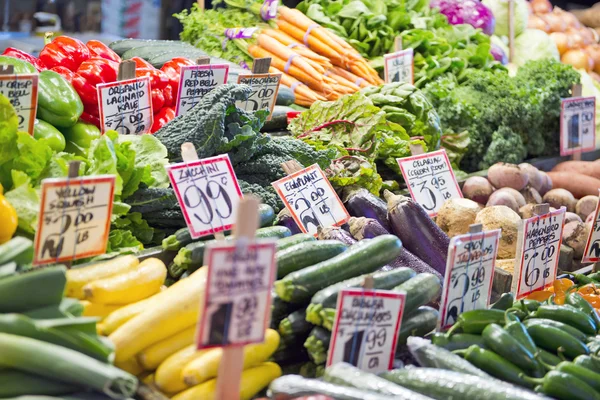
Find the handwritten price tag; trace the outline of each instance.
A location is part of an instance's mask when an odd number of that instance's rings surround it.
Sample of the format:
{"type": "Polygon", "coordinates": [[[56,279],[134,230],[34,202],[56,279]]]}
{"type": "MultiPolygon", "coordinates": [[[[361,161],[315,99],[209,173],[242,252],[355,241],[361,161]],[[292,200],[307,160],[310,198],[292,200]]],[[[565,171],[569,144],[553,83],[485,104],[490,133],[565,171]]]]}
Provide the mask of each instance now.
{"type": "Polygon", "coordinates": [[[219,156],[171,165],[167,167],[168,174],[192,237],[195,238],[232,229],[235,220],[234,211],[242,197],[242,193],[228,155],[219,156]]]}
{"type": "Polygon", "coordinates": [[[600,214],[600,201],[594,213],[594,223],[589,235],[584,252],[582,262],[585,263],[592,262],[596,262],[600,261],[600,220],[599,222],[600,214]]]}
{"type": "Polygon", "coordinates": [[[384,77],[386,83],[397,82],[404,82],[412,84],[414,83],[414,71],[413,60],[414,56],[413,49],[412,48],[384,55],[384,77]]]}
{"type": "Polygon", "coordinates": [[[240,346],[252,343],[259,343],[263,341],[270,315],[271,299],[271,290],[276,272],[275,251],[275,242],[271,240],[261,240],[254,242],[238,239],[234,244],[214,243],[207,246],[204,265],[208,265],[208,274],[203,310],[200,318],[197,340],[197,348],[240,346]]]}
{"type": "Polygon", "coordinates": [[[393,361],[405,303],[405,294],[396,292],[381,290],[345,289],[340,292],[328,355],[327,366],[340,362],[347,362],[365,371],[377,373],[389,370],[393,367],[393,361]]]}
{"type": "Polygon", "coordinates": [[[38,74],[19,74],[17,75],[0,75],[0,93],[9,99],[10,103],[14,108],[18,117],[18,129],[29,133],[33,136],[38,97],[38,74]]]}
{"type": "Polygon", "coordinates": [[[103,133],[109,130],[115,130],[124,135],[135,134],[142,134],[150,131],[153,121],[150,81],[148,77],[142,77],[133,79],[97,85],[99,97],[100,118],[103,133]]]}
{"type": "Polygon", "coordinates": [[[247,111],[268,110],[270,114],[269,115],[268,120],[270,120],[276,100],[282,74],[278,73],[274,74],[244,74],[238,76],[238,84],[244,84],[248,85],[252,88],[252,92],[247,101],[237,101],[236,106],[247,111]]]}
{"type": "Polygon", "coordinates": [[[595,132],[596,110],[596,101],[595,97],[574,97],[561,100],[560,133],[560,152],[561,156],[570,155],[574,153],[578,153],[595,150],[595,145],[596,139],[595,132]]]}
{"type": "Polygon", "coordinates": [[[229,66],[225,64],[183,66],[181,69],[179,89],[177,96],[176,115],[184,114],[194,106],[209,92],[213,89],[227,82],[229,66]]]}
{"type": "Polygon", "coordinates": [[[442,311],[440,315],[440,327],[443,331],[453,325],[457,320],[458,315],[466,311],[488,307],[491,294],[495,262],[501,230],[500,229],[491,231],[460,235],[452,238],[450,242],[444,285],[440,307],[442,311]]]}
{"type": "Polygon", "coordinates": [[[347,222],[350,216],[319,166],[315,164],[304,169],[272,183],[275,189],[301,230],[305,233],[316,234],[318,227],[340,226],[347,222]]]}
{"type": "Polygon", "coordinates": [[[451,198],[462,198],[463,196],[458,184],[445,150],[439,150],[434,152],[397,159],[408,188],[414,201],[421,205],[428,213],[430,217],[436,216],[439,209],[445,201],[451,198]]]}
{"type": "Polygon", "coordinates": [[[517,245],[517,264],[514,275],[513,284],[512,290],[517,300],[525,297],[532,292],[544,289],[552,285],[556,277],[566,208],[562,207],[558,210],[524,220],[519,230],[519,235],[517,245]]]}
{"type": "Polygon", "coordinates": [[[41,207],[37,230],[35,238],[34,265],[62,262],[99,255],[105,253],[107,243],[113,204],[115,176],[111,175],[98,176],[82,178],[60,178],[43,180],[41,186],[41,207]]]}

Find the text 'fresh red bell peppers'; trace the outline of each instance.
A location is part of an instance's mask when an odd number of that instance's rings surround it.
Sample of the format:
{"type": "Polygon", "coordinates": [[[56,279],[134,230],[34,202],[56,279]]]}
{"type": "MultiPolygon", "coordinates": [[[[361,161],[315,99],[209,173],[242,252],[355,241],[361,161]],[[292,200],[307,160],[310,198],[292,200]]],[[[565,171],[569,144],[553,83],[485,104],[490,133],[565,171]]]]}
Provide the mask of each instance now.
{"type": "Polygon", "coordinates": [[[160,129],[173,119],[175,118],[175,110],[170,107],[163,107],[158,113],[154,114],[154,121],[150,131],[150,133],[154,133],[160,129]]]}
{"type": "Polygon", "coordinates": [[[82,62],[87,61],[90,57],[90,53],[85,44],[77,39],[66,36],[60,36],[53,39],[51,43],[46,44],[40,53],[40,60],[49,68],[60,66],[64,67],[74,72],[78,69],[82,62]]]}
{"type": "Polygon", "coordinates": [[[86,47],[87,47],[90,53],[91,57],[97,57],[113,61],[119,63],[122,61],[120,56],[107,46],[107,45],[100,41],[96,40],[91,40],[86,43],[86,47]]]}
{"type": "Polygon", "coordinates": [[[36,69],[39,72],[49,69],[44,65],[44,63],[37,58],[25,52],[18,49],[12,47],[8,47],[1,55],[8,56],[26,61],[32,64],[36,69]]]}

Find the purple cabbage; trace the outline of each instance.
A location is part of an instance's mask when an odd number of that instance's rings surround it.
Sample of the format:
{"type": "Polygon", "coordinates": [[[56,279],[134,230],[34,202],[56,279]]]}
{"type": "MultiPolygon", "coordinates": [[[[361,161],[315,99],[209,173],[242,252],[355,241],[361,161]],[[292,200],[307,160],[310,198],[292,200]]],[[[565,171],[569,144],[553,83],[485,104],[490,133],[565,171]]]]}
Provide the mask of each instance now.
{"type": "Polygon", "coordinates": [[[499,62],[503,65],[509,64],[508,63],[508,58],[506,54],[503,49],[499,46],[493,43],[491,45],[491,49],[490,51],[495,60],[499,62]]]}
{"type": "Polygon", "coordinates": [[[495,17],[490,9],[477,0],[433,0],[429,3],[431,8],[438,8],[447,18],[449,23],[453,25],[469,24],[476,28],[480,28],[485,34],[490,35],[494,34],[495,24],[495,17]]]}

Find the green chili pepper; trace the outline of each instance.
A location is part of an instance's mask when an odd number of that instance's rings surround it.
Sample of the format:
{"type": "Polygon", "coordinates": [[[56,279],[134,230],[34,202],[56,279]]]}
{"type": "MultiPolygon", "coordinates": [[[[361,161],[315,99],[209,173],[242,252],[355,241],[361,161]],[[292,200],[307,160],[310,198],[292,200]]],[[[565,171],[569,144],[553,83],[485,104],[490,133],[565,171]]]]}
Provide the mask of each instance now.
{"type": "Polygon", "coordinates": [[[523,370],[492,351],[480,348],[476,345],[473,345],[466,350],[456,351],[455,353],[465,356],[463,357],[476,367],[496,378],[522,386],[532,388],[532,384],[523,379],[524,374],[523,370]]]}
{"type": "Polygon", "coordinates": [[[483,339],[480,335],[469,334],[463,333],[459,333],[448,336],[442,333],[435,333],[431,338],[432,343],[437,346],[442,347],[450,351],[466,349],[473,345],[476,345],[480,347],[484,347],[485,345],[483,339]]]}
{"type": "Polygon", "coordinates": [[[591,317],[595,324],[596,328],[600,327],[600,318],[597,313],[595,309],[581,294],[575,292],[569,294],[566,298],[566,304],[571,305],[580,310],[587,315],[591,317]]]}
{"type": "Polygon", "coordinates": [[[541,370],[540,364],[534,359],[534,354],[530,351],[508,332],[497,324],[489,324],[484,330],[482,334],[486,347],[503,357],[517,366],[528,372],[536,373],[541,370]]]}
{"type": "Polygon", "coordinates": [[[38,95],[38,103],[37,116],[41,119],[49,123],[58,128],[62,127],[64,128],[72,126],[76,123],[83,111],[83,105],[79,96],[70,83],[57,73],[52,70],[43,71],[39,74],[38,95]]]}
{"type": "Polygon", "coordinates": [[[506,314],[510,314],[515,316],[516,317],[520,320],[524,320],[528,317],[528,313],[519,308],[516,308],[512,307],[507,310],[506,309],[506,314]]]}
{"type": "Polygon", "coordinates": [[[556,355],[543,349],[538,347],[536,350],[536,355],[541,361],[544,365],[554,366],[559,364],[559,363],[563,361],[556,355]]]}
{"type": "MultiPolygon", "coordinates": [[[[600,272],[595,272],[588,275],[587,274],[587,278],[593,281],[597,281],[596,282],[600,281],[600,272]]],[[[588,282],[586,283],[590,283],[592,282],[588,282]]]]}
{"type": "Polygon", "coordinates": [[[537,310],[534,315],[537,318],[545,318],[557,321],[562,322],[578,329],[588,335],[596,335],[596,325],[594,321],[591,317],[582,311],[570,305],[542,305],[537,310]]]}
{"type": "Polygon", "coordinates": [[[535,343],[528,333],[525,325],[519,321],[510,321],[509,323],[507,319],[507,323],[503,329],[510,334],[524,347],[533,355],[535,355],[537,349],[535,343]]]}
{"type": "Polygon", "coordinates": [[[524,321],[524,325],[527,327],[535,325],[546,325],[553,326],[562,330],[568,333],[579,340],[585,343],[589,340],[589,337],[578,329],[566,324],[559,321],[543,318],[532,318],[524,321]]]}
{"type": "Polygon", "coordinates": [[[522,311],[529,312],[533,312],[537,310],[542,304],[541,302],[535,300],[527,299],[523,299],[513,303],[512,307],[521,309],[522,311]]]}
{"type": "Polygon", "coordinates": [[[591,387],[598,392],[600,392],[600,374],[599,374],[580,365],[570,362],[563,361],[556,366],[555,370],[569,374],[583,381],[591,387]]]}
{"type": "Polygon", "coordinates": [[[461,329],[464,333],[477,334],[481,334],[486,327],[490,324],[504,324],[505,316],[504,317],[505,312],[501,310],[489,309],[478,309],[464,312],[458,316],[457,321],[447,332],[450,337],[456,330],[461,329]]]}
{"type": "Polygon", "coordinates": [[[589,348],[581,341],[564,331],[551,325],[541,324],[534,324],[536,325],[527,326],[527,331],[536,344],[537,346],[554,353],[559,354],[563,353],[568,357],[572,359],[582,354],[589,354],[589,348]]]}
{"type": "MultiPolygon", "coordinates": [[[[531,383],[540,385],[539,390],[542,393],[560,400],[600,400],[600,394],[582,380],[570,374],[558,371],[551,371],[542,379],[538,379],[523,377],[523,379],[531,383]]],[[[538,390],[537,386],[536,391],[538,390]]]]}
{"type": "MultiPolygon", "coordinates": [[[[593,278],[592,279],[592,275],[598,274],[596,273],[588,275],[578,274],[574,274],[575,279],[577,280],[578,284],[583,285],[585,285],[594,282],[594,280],[598,280],[593,278]]],[[[600,275],[597,277],[600,278],[600,275]]]]}
{"type": "Polygon", "coordinates": [[[491,309],[495,309],[507,311],[513,304],[514,302],[514,295],[511,293],[505,293],[500,296],[500,297],[491,307],[491,309]]]}
{"type": "Polygon", "coordinates": [[[593,356],[585,355],[581,355],[576,357],[573,361],[574,364],[579,365],[588,369],[592,371],[600,374],[600,359],[594,358],[593,356]]]}

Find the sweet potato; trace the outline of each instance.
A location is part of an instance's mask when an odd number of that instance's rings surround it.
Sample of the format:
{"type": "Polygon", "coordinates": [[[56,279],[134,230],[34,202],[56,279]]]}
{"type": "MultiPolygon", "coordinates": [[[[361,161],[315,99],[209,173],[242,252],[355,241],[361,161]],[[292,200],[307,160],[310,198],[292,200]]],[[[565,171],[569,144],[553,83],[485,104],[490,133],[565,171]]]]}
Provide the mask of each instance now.
{"type": "Polygon", "coordinates": [[[549,172],[548,175],[551,179],[554,188],[563,188],[569,191],[577,198],[581,198],[587,195],[598,195],[598,191],[600,188],[600,180],[589,176],[572,172],[549,172]]]}
{"type": "Polygon", "coordinates": [[[600,163],[593,162],[589,161],[576,161],[568,161],[562,162],[556,165],[552,170],[552,172],[562,172],[577,173],[593,177],[593,178],[600,179],[600,163]]]}

